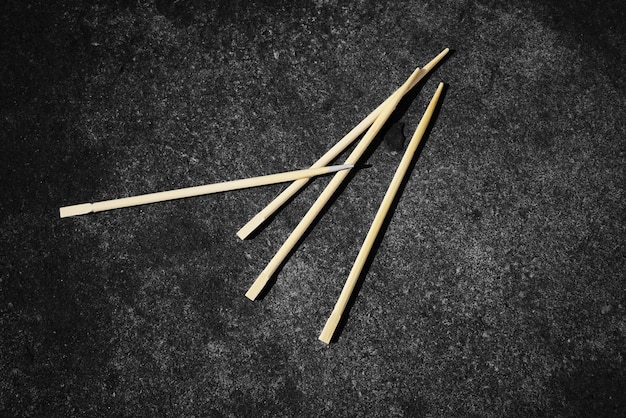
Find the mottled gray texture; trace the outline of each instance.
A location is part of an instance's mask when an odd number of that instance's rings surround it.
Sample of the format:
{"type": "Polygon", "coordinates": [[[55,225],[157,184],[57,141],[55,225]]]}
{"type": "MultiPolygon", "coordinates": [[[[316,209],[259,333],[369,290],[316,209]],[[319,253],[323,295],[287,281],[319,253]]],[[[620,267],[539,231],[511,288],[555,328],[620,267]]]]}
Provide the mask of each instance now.
{"type": "Polygon", "coordinates": [[[52,4],[42,1],[4,1],[0,7],[0,113],[2,186],[0,204],[0,415],[7,416],[506,416],[623,416],[625,409],[626,294],[623,279],[626,268],[625,9],[624,2],[454,1],[145,1],[87,2],[67,0],[52,4]],[[301,168],[311,164],[402,83],[415,67],[423,65],[447,46],[453,52],[394,117],[410,137],[439,80],[447,84],[444,100],[359,288],[347,322],[335,344],[328,347],[317,340],[402,154],[396,141],[381,139],[352,179],[285,264],[263,301],[250,302],[244,293],[329,180],[318,178],[251,240],[239,242],[234,233],[283,188],[272,186],[59,220],[60,206],[301,168]]]}

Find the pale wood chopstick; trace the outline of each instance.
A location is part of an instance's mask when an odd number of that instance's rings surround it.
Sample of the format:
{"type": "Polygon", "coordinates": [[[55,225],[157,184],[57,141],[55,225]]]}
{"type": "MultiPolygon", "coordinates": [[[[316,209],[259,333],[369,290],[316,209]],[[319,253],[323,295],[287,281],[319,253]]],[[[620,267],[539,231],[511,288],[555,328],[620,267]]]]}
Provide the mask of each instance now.
{"type": "Polygon", "coordinates": [[[337,302],[319,338],[323,342],[329,344],[334,334],[364,267],[373,245],[387,216],[392,203],[407,172],[434,112],[443,89],[443,83],[440,83],[411,140],[395,173],[363,243],[337,302]]]}
{"type": "Polygon", "coordinates": [[[61,207],[59,212],[61,218],[82,215],[90,213],[158,202],[240,189],[285,182],[346,170],[352,168],[353,164],[342,165],[292,171],[236,180],[160,192],[122,198],[83,204],[61,207]]]}

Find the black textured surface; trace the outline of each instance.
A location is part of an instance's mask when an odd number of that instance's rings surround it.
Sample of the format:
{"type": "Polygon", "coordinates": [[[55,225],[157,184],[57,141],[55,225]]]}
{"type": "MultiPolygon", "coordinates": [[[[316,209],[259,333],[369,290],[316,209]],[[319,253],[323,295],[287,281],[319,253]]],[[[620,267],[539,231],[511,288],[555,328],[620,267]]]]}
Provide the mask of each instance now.
{"type": "Polygon", "coordinates": [[[489,1],[182,1],[8,1],[0,5],[0,168],[2,174],[0,208],[0,416],[625,416],[625,218],[625,2],[489,1]],[[364,278],[347,322],[335,344],[327,346],[317,341],[401,155],[397,142],[380,140],[355,176],[285,264],[263,301],[250,302],[244,293],[329,180],[318,178],[253,239],[239,242],[234,233],[282,189],[282,185],[63,219],[57,217],[60,206],[301,168],[311,164],[403,82],[416,66],[422,66],[447,46],[454,50],[395,117],[409,138],[439,81],[447,83],[445,98],[364,278]]]}

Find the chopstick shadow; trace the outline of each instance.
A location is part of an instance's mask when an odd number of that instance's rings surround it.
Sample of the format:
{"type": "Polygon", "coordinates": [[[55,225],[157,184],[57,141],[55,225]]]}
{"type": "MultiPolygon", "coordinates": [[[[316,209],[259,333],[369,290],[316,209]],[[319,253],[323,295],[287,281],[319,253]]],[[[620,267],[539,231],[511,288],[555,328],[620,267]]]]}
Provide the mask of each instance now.
{"type": "Polygon", "coordinates": [[[381,245],[396,209],[417,162],[420,158],[422,151],[426,145],[430,137],[432,130],[435,126],[448,90],[448,86],[444,85],[439,102],[436,107],[428,127],[409,166],[408,170],[390,207],[390,209],[381,226],[381,229],[374,243],[361,273],[337,328],[331,340],[331,343],[337,342],[341,335],[347,323],[350,316],[350,312],[355,303],[359,293],[363,285],[364,280],[371,268],[374,259],[381,245]]]}
{"type": "MultiPolygon", "coordinates": [[[[258,296],[256,300],[263,300],[274,285],[285,264],[300,247],[302,243],[330,209],[360,170],[370,166],[365,164],[380,145],[389,129],[396,123],[402,119],[422,89],[424,84],[430,79],[435,70],[449,58],[444,56],[444,59],[403,97],[380,131],[341,185],[335,192],[296,244],[287,255],[258,296]]],[[[438,116],[440,107],[447,89],[445,85],[440,100],[427,130],[416,153],[416,161],[438,116]]],[[[301,189],[297,194],[290,198],[288,202],[260,226],[249,238],[253,238],[290,202],[303,191],[301,189]]],[[[379,237],[384,236],[388,223],[386,219],[387,223],[383,223],[379,237]]],[[[375,254],[381,243],[377,240],[370,255],[375,254]]],[[[364,276],[372,262],[368,260],[363,270],[364,276]]],[[[405,183],[403,182],[396,196],[401,196],[405,183]]],[[[408,178],[414,166],[413,161],[405,178],[408,178]]],[[[390,213],[394,211],[396,204],[395,200],[390,209],[390,213]]],[[[352,295],[358,293],[359,284],[352,295]]],[[[362,139],[363,134],[355,143],[362,139]]],[[[351,304],[345,311],[348,312],[351,304]]],[[[392,218],[388,213],[388,218],[392,218]]],[[[335,335],[339,334],[339,329],[335,335]]],[[[363,280],[359,279],[359,283],[363,280]]]]}

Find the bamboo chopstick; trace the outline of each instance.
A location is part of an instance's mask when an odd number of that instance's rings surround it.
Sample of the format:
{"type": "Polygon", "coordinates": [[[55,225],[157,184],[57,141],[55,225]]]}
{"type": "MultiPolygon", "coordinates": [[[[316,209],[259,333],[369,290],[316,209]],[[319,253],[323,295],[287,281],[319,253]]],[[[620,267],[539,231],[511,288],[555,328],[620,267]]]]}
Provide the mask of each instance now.
{"type": "MultiPolygon", "coordinates": [[[[333,160],[351,144],[369,127],[373,124],[376,119],[391,101],[395,92],[381,104],[339,141],[317,161],[310,168],[320,167],[327,165],[333,160]]],[[[263,209],[258,213],[245,225],[237,232],[237,236],[241,239],[245,239],[269,218],[275,212],[303,187],[308,183],[309,179],[301,179],[294,182],[263,209]]],[[[447,47],[430,62],[423,67],[419,77],[414,79],[408,89],[412,89],[420,80],[434,68],[449,51],[447,47]]]]}
{"type": "Polygon", "coordinates": [[[432,117],[443,88],[443,83],[440,83],[437,90],[423,116],[392,179],[389,187],[377,212],[358,255],[337,302],[319,338],[324,343],[329,344],[333,336],[354,289],[374,243],[392,203],[407,172],[415,153],[432,117]]]}
{"type": "Polygon", "coordinates": [[[103,201],[60,207],[60,214],[61,218],[120,208],[190,197],[259,186],[291,181],[346,170],[352,168],[353,164],[346,164],[334,166],[311,168],[230,181],[148,194],[103,201]]]}
{"type": "MultiPolygon", "coordinates": [[[[270,279],[313,222],[329,200],[347,177],[348,172],[338,172],[332,179],[296,227],[246,293],[246,297],[254,301],[263,290],[270,279]]],[[[423,75],[424,70],[417,68],[399,89],[393,94],[391,99],[387,102],[374,122],[359,143],[346,160],[345,164],[356,164],[376,136],[405,94],[423,75]]]]}

